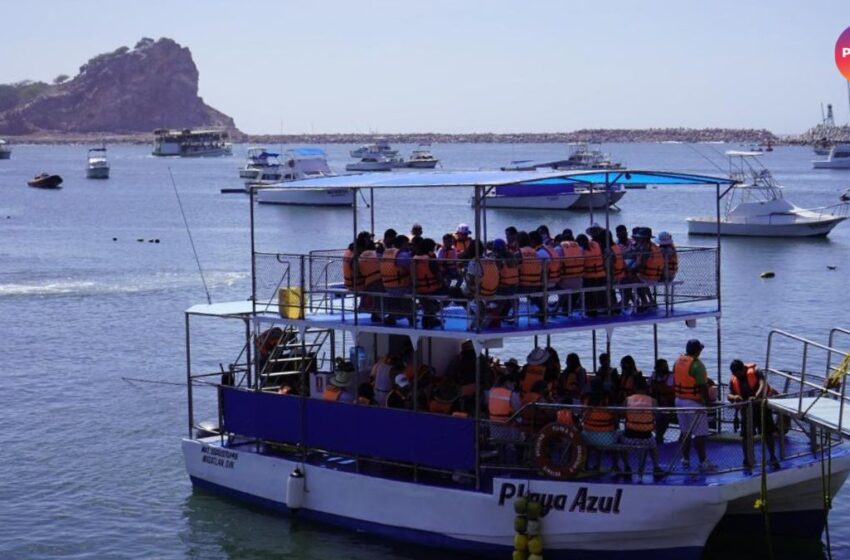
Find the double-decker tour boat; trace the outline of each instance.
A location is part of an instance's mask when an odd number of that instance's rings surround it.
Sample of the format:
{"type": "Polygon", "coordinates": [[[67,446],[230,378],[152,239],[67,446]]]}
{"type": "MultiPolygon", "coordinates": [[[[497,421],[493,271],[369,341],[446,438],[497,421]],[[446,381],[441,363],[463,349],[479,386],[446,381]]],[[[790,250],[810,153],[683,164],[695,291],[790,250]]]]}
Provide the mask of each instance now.
{"type": "MultiPolygon", "coordinates": [[[[308,519],[418,544],[504,558],[513,550],[547,558],[699,558],[710,534],[718,528],[758,534],[767,525],[773,533],[817,537],[824,528],[828,500],[838,492],[850,470],[850,452],[844,442],[843,401],[848,360],[831,339],[850,331],[835,330],[823,346],[780,331],[770,333],[763,373],[777,391],[760,407],[757,401],[725,404],[723,367],[714,376],[721,398],[688,407],[636,407],[592,400],[602,385],[602,366],[588,367],[590,391],[552,390],[548,398],[523,398],[543,386],[525,387],[530,371],[552,383],[548,367],[559,338],[585,339],[592,352],[610,351],[616,333],[632,334],[658,357],[659,329],[680,331],[683,352],[688,328],[704,321],[716,326],[716,345],[709,350],[720,358],[720,235],[713,247],[678,247],[675,274],[664,256],[664,276],[613,274],[616,253],[606,250],[604,279],[567,287],[549,282],[562,265],[586,264],[590,256],[552,257],[542,266],[537,285],[492,293],[484,281],[504,257],[486,252],[488,193],[499,187],[558,179],[598,191],[628,183],[714,185],[717,195],[731,183],[725,178],[676,173],[619,170],[609,171],[427,173],[338,176],[298,181],[299,188],[345,188],[353,192],[352,237],[339,240],[339,250],[283,254],[254,237],[254,204],[251,208],[252,293],[249,301],[195,305],[186,311],[188,433],[182,444],[186,468],[194,487],[308,519]],[[374,191],[407,188],[412,195],[446,187],[465,187],[473,193],[472,228],[474,258],[439,263],[466,269],[466,289],[434,289],[418,267],[430,267],[428,242],[417,244],[419,256],[403,259],[389,247],[379,256],[368,237],[375,230],[374,191]],[[656,431],[658,466],[644,469],[645,458],[656,446],[613,437],[608,442],[587,436],[600,411],[615,419],[639,413],[656,431]],[[494,378],[516,382],[509,359],[518,346],[531,351],[522,381],[523,404],[497,416],[492,404],[512,389],[494,378]],[[212,318],[233,321],[238,338],[231,356],[207,340],[199,324],[212,318]],[[753,431],[754,417],[775,414],[779,433],[777,457],[769,459],[753,431]],[[702,463],[683,461],[684,447],[702,421],[708,431],[702,463]],[[373,202],[368,223],[358,222],[357,191],[373,202]],[[621,458],[632,470],[609,470],[599,456],[621,458]],[[669,427],[658,437],[662,418],[669,427]],[[383,288],[371,276],[387,279],[383,288]]],[[[657,253],[649,241],[631,251],[626,260],[657,253]]],[[[562,374],[553,365],[556,385],[562,374]]]]}

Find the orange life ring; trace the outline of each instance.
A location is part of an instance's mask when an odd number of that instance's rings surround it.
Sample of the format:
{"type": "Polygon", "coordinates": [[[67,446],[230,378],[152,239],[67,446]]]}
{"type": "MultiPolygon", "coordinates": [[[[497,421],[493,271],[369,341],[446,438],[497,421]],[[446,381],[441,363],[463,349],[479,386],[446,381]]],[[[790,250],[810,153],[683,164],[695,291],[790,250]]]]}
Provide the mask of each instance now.
{"type": "Polygon", "coordinates": [[[586,457],[586,446],[580,433],[572,426],[555,422],[545,426],[537,436],[534,447],[535,460],[538,467],[545,475],[558,479],[566,479],[573,478],[583,468],[586,457]],[[569,460],[563,465],[556,465],[551,457],[550,448],[553,443],[564,443],[569,444],[569,460]]]}

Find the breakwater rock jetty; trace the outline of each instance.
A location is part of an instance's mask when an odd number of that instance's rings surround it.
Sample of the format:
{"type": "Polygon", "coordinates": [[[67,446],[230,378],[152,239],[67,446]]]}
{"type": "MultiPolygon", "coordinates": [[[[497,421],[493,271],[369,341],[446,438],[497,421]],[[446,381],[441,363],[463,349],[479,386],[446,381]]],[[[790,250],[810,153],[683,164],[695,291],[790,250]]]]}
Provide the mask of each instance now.
{"type": "Polygon", "coordinates": [[[58,76],[52,84],[28,81],[0,86],[0,135],[49,135],[104,133],[120,134],[147,133],[162,127],[218,127],[236,130],[233,119],[206,104],[198,94],[199,73],[189,49],[168,38],[156,40],[144,38],[132,48],[122,47],[112,52],[98,55],[81,66],[76,77],[58,76]]]}

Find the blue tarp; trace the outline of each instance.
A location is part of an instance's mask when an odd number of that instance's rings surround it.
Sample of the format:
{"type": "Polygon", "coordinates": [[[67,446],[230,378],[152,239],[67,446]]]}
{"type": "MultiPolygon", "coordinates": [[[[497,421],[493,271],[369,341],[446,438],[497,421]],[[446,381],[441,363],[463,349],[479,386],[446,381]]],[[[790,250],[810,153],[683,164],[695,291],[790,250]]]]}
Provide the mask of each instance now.
{"type": "Polygon", "coordinates": [[[222,387],[223,422],[225,431],[249,437],[285,443],[302,443],[306,446],[349,455],[357,455],[410,463],[436,468],[469,470],[475,467],[475,422],[469,419],[371,406],[356,405],[222,387]]]}

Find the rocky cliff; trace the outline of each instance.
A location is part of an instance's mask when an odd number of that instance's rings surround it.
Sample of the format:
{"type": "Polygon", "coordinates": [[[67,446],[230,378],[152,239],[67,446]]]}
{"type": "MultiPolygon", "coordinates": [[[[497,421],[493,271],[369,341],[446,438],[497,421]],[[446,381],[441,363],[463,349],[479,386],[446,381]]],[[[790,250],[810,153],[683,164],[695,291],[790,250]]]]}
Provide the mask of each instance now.
{"type": "Polygon", "coordinates": [[[189,49],[166,37],[156,41],[144,38],[132,49],[122,47],[112,52],[96,56],[80,67],[80,73],[70,80],[52,85],[29,82],[1,87],[6,99],[0,98],[0,134],[23,135],[50,133],[149,133],[156,128],[223,127],[236,131],[233,119],[207,105],[198,94],[198,71],[189,49]]]}

